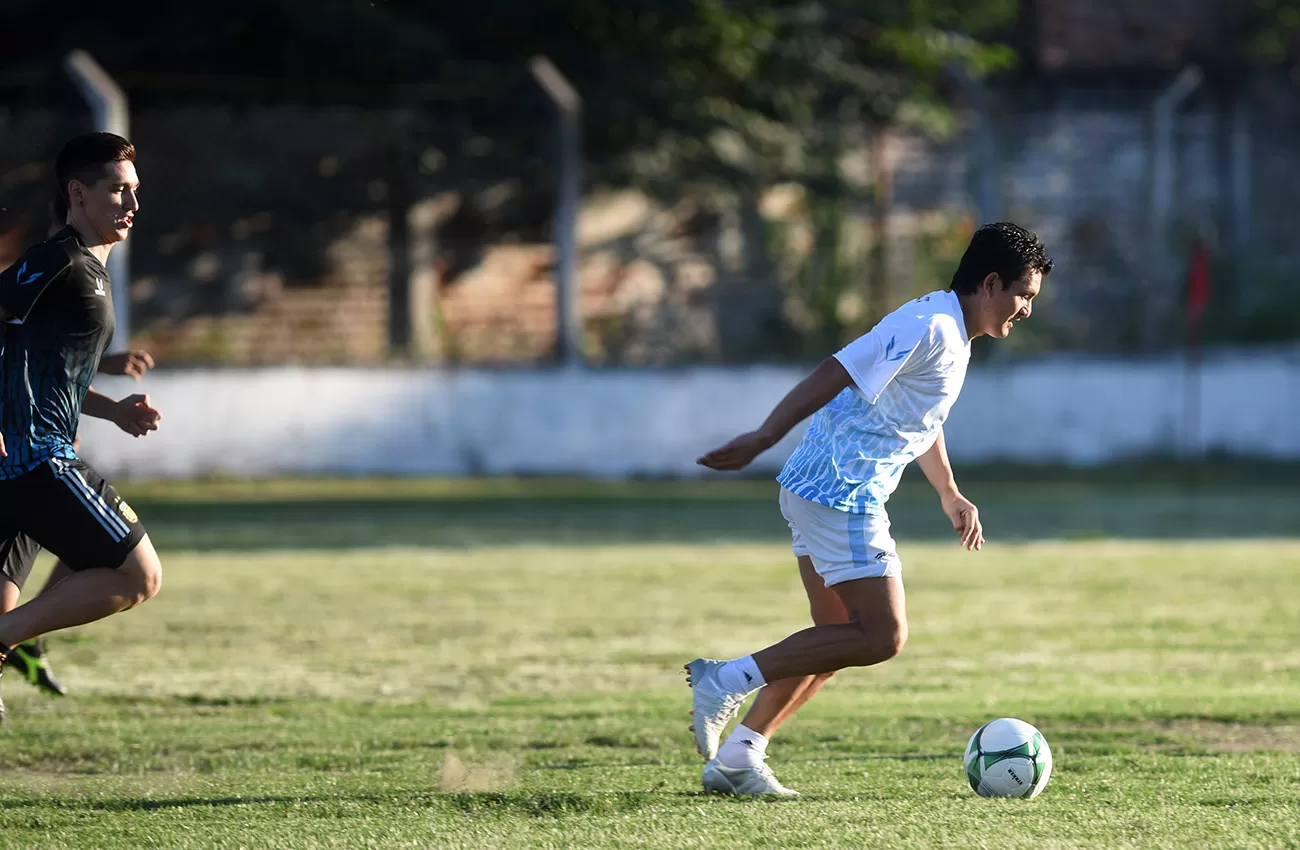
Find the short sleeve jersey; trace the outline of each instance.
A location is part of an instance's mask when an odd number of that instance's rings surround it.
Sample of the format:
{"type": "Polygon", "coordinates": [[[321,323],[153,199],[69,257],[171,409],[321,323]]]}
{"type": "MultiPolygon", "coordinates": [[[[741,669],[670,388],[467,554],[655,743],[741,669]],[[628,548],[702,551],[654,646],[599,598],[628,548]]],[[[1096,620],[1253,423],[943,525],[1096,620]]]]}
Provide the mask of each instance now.
{"type": "Polygon", "coordinates": [[[963,385],[970,356],[970,344],[958,296],[950,291],[937,291],[913,300],[887,316],[872,330],[834,355],[852,378],[852,384],[817,412],[777,480],[799,497],[851,513],[883,513],[885,503],[895,489],[905,466],[932,446],[963,385]]]}
{"type": "Polygon", "coordinates": [[[77,432],[81,409],[99,362],[114,337],[115,318],[108,272],[70,226],[29,249],[18,261],[0,273],[0,310],[4,320],[3,348],[0,352],[0,426],[8,456],[0,459],[0,479],[19,477],[51,457],[76,458],[73,445],[77,432]]]}

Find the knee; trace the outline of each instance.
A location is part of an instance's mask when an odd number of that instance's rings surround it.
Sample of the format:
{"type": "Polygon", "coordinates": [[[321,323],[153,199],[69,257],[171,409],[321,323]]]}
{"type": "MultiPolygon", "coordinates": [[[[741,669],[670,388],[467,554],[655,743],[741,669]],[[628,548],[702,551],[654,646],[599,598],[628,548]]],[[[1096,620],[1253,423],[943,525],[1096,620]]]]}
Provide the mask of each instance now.
{"type": "Polygon", "coordinates": [[[161,589],[162,577],[161,564],[156,553],[146,542],[137,548],[119,569],[130,580],[129,587],[128,608],[134,607],[156,596],[161,589]]]}
{"type": "Polygon", "coordinates": [[[876,664],[894,658],[902,652],[908,638],[908,630],[906,621],[889,621],[859,626],[862,636],[861,649],[864,665],[876,664]]]}
{"type": "Polygon", "coordinates": [[[900,654],[905,646],[908,638],[908,628],[906,622],[893,623],[892,628],[885,630],[881,637],[881,650],[885,655],[885,659],[893,658],[900,654]]]}
{"type": "Polygon", "coordinates": [[[161,587],[161,567],[156,561],[151,565],[142,567],[129,573],[131,580],[131,589],[127,608],[133,608],[156,596],[161,587]]]}
{"type": "Polygon", "coordinates": [[[139,583],[137,605],[157,595],[161,588],[162,578],[161,565],[155,560],[152,567],[143,571],[139,583]]]}

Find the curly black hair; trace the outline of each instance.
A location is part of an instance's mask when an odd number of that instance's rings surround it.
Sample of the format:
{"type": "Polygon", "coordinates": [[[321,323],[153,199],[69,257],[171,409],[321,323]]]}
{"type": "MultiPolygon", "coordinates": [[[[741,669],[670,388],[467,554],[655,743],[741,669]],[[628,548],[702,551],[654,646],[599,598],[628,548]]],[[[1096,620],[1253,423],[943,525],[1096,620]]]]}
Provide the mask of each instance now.
{"type": "Polygon", "coordinates": [[[1035,233],[1010,222],[997,222],[982,226],[974,234],[952,278],[951,290],[959,294],[970,294],[975,292],[989,273],[997,273],[1004,289],[1027,273],[1036,270],[1046,277],[1053,269],[1053,261],[1047,254],[1044,246],[1035,233]]]}

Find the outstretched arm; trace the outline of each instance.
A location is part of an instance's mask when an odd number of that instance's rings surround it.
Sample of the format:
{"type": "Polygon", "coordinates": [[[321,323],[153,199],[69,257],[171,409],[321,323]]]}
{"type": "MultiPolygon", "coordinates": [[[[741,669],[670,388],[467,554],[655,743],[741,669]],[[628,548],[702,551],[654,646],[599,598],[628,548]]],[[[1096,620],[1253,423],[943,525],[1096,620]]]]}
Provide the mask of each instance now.
{"type": "Polygon", "coordinates": [[[931,448],[917,458],[917,463],[939,496],[943,510],[952,522],[955,531],[960,535],[962,545],[969,550],[981,550],[984,540],[982,526],[977,507],[962,495],[958,490],[946,449],[944,434],[941,427],[937,438],[931,448]]]}
{"type": "Polygon", "coordinates": [[[778,442],[795,426],[830,401],[851,383],[849,373],[835,357],[827,359],[787,394],[758,429],[741,435],[724,445],[700,457],[696,463],[717,470],[738,470],[744,468],[757,456],[778,442]]]}

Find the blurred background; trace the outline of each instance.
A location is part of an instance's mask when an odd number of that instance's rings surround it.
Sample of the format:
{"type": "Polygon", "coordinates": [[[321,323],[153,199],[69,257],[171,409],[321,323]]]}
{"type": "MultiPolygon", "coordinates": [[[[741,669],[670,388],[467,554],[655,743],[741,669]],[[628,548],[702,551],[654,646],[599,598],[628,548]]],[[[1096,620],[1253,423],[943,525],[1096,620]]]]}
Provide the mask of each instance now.
{"type": "MultiPolygon", "coordinates": [[[[1094,464],[1140,457],[1300,457],[1300,241],[1300,4],[1294,0],[1014,0],[852,2],[483,0],[469,7],[407,0],[194,0],[136,15],[106,4],[30,4],[6,11],[6,30],[24,33],[0,57],[0,262],[8,263],[47,232],[53,156],[67,136],[98,126],[85,75],[98,73],[126,99],[118,117],[138,149],[142,210],[118,275],[119,340],[152,353],[160,368],[143,382],[169,420],[157,437],[135,442],[87,423],[91,457],[111,475],[182,476],[211,473],[689,474],[700,451],[756,423],[804,371],[912,296],[945,286],[975,226],[1007,218],[1038,231],[1058,263],[1033,316],[1004,343],[976,342],[971,380],[948,429],[952,453],[965,461],[1094,464]]],[[[759,466],[767,473],[785,457],[777,450],[759,466]]]]}

